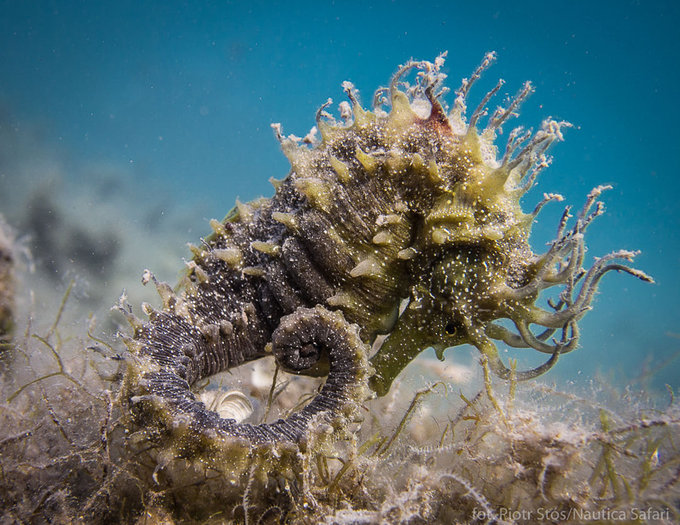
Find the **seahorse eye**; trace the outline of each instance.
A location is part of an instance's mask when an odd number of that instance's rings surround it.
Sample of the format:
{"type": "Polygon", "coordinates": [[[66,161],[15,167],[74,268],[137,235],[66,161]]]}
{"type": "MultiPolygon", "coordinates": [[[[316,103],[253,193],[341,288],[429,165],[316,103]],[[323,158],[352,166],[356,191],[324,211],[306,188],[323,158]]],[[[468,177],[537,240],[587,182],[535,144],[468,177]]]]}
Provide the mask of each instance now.
{"type": "Polygon", "coordinates": [[[445,329],[446,334],[450,335],[454,335],[458,332],[458,327],[456,323],[452,321],[449,321],[446,326],[445,329]]]}

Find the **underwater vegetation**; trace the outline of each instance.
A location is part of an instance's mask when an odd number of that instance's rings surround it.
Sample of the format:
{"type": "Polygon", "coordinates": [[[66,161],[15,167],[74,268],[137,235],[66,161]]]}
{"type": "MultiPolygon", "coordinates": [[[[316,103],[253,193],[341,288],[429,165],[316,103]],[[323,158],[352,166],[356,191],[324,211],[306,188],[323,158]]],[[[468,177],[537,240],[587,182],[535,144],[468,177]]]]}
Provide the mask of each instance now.
{"type": "MultiPolygon", "coordinates": [[[[549,193],[527,214],[519,203],[551,161],[546,152],[570,124],[547,119],[536,133],[516,127],[499,153],[495,140],[534,88],[528,83],[504,106],[488,114],[489,101],[503,87],[500,81],[467,116],[470,88],[496,57],[491,52],[456,92],[452,108],[446,106],[442,55],[433,62],[407,62],[375,96],[371,112],[363,108],[351,83],[342,84],[350,102],[341,102],[339,122],[326,112],[330,100],[317,111],[316,126],[306,137],[283,136],[280,125],[272,126],[292,169],[271,198],[237,206],[195,247],[180,284],[174,288],[146,270],[141,282],[155,285],[163,306],[142,305],[146,319],[139,318],[123,296],[118,307],[133,327],[123,338],[127,349],[98,335],[94,318],[80,334],[61,328],[73,285],[68,287],[51,324],[18,329],[3,356],[0,504],[7,522],[194,523],[523,523],[633,520],[666,523],[679,519],[680,454],[677,443],[680,415],[672,392],[662,401],[637,400],[632,392],[567,393],[532,382],[578,345],[578,321],[589,311],[601,277],[614,270],[651,282],[651,277],[620,262],[631,261],[636,253],[620,250],[599,258],[585,268],[584,231],[605,210],[598,199],[607,186],[592,189],[578,213],[566,208],[546,253],[534,254],[529,241],[531,226],[544,205],[563,198],[549,193]],[[418,386],[402,377],[418,354],[432,346],[441,359],[446,348],[467,344],[480,351],[481,377],[470,396],[442,380],[418,386]],[[545,363],[527,371],[501,360],[498,344],[545,353],[545,363]],[[216,379],[239,389],[225,391],[216,379]]],[[[11,273],[0,290],[13,290],[11,273]]]]}
{"type": "Polygon", "coordinates": [[[14,235],[2,217],[0,215],[0,345],[4,345],[9,340],[13,325],[14,295],[14,235]]]}

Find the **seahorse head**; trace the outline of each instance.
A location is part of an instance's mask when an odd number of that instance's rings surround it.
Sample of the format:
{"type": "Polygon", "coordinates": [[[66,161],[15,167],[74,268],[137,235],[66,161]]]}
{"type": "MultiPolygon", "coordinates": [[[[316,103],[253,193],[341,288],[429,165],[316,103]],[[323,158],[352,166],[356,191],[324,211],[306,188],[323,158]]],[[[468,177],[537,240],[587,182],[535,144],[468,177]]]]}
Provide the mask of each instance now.
{"type": "Polygon", "coordinates": [[[550,354],[545,364],[533,370],[514,374],[518,379],[533,377],[553,366],[560,355],[577,347],[578,321],[589,308],[599,279],[610,269],[623,270],[650,281],[643,273],[610,261],[617,258],[632,259],[632,252],[619,251],[600,259],[587,271],[583,266],[585,249],[582,235],[590,222],[604,210],[597,198],[606,187],[594,189],[571,227],[567,227],[571,209],[567,208],[559,224],[557,236],[545,254],[535,254],[528,243],[533,222],[542,206],[563,197],[546,193],[531,212],[524,212],[520,201],[535,184],[538,174],[551,163],[546,150],[560,139],[568,123],[547,118],[536,132],[518,127],[509,132],[503,148],[496,141],[534,87],[526,81],[515,96],[492,112],[487,111],[490,99],[502,88],[503,80],[487,93],[471,113],[466,110],[471,86],[496,57],[490,52],[469,79],[464,79],[450,109],[447,105],[443,54],[434,61],[410,61],[398,69],[388,87],[377,89],[371,112],[363,108],[351,83],[343,84],[350,101],[340,104],[340,124],[324,111],[330,101],[316,112],[321,141],[311,134],[303,139],[281,137],[280,128],[274,127],[292,166],[296,186],[315,207],[327,212],[343,197],[333,194],[334,181],[369,189],[391,208],[374,218],[374,210],[364,210],[363,223],[375,221],[379,230],[371,230],[372,244],[360,239],[348,255],[356,266],[348,268],[343,283],[351,283],[327,301],[361,323],[366,334],[389,333],[372,362],[376,372],[371,386],[379,393],[385,393],[395,376],[423,349],[433,346],[441,358],[445,348],[467,343],[480,349],[485,364],[501,378],[512,374],[499,357],[495,341],[550,354]],[[372,297],[404,298],[399,315],[383,305],[372,297]],[[547,310],[536,303],[545,289],[555,292],[547,310]],[[315,145],[311,150],[299,146],[299,140],[315,145]],[[415,72],[415,83],[406,81],[415,72]]]}

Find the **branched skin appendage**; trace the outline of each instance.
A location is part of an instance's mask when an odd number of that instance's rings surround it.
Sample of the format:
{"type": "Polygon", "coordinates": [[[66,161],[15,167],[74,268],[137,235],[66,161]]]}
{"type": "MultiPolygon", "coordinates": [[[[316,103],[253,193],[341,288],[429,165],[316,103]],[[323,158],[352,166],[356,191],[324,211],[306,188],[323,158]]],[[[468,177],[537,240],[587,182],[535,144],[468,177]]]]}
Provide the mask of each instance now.
{"type": "Polygon", "coordinates": [[[583,269],[585,229],[604,210],[597,200],[604,187],[593,189],[571,227],[569,207],[564,213],[556,237],[545,255],[533,254],[528,241],[532,224],[542,205],[562,197],[548,193],[530,214],[522,212],[520,200],[550,161],[545,152],[569,124],[547,119],[536,133],[513,129],[500,159],[493,141],[533,88],[527,82],[510,103],[487,116],[487,103],[502,85],[501,81],[465,120],[468,89],[495,58],[489,53],[472,77],[463,81],[450,112],[443,107],[443,56],[433,62],[410,62],[398,70],[389,87],[377,91],[372,112],[363,109],[350,82],[343,85],[351,103],[340,104],[342,122],[336,122],[321,106],[316,117],[321,138],[282,137],[279,125],[273,127],[293,168],[283,181],[275,181],[275,196],[249,204],[240,204],[222,221],[210,221],[214,232],[197,247],[179,294],[147,272],[144,281],[153,281],[164,302],[161,312],[145,306],[148,322],[138,321],[122,303],[135,329],[128,343],[133,355],[126,384],[133,413],[139,425],[173,438],[175,456],[187,457],[277,446],[281,452],[345,428],[371,389],[379,395],[387,393],[393,380],[418,353],[432,345],[440,356],[445,348],[468,343],[478,348],[495,374],[506,379],[512,374],[499,357],[496,340],[517,348],[531,348],[547,354],[546,363],[533,370],[515,372],[517,380],[541,375],[578,344],[578,321],[588,311],[600,278],[610,270],[624,271],[647,281],[650,277],[615,260],[631,260],[634,254],[623,250],[600,258],[589,270],[583,269]],[[190,387],[203,378],[272,353],[281,368],[301,374],[327,375],[325,386],[309,405],[289,418],[269,424],[252,425],[221,418],[197,400],[190,387]],[[549,311],[536,305],[540,293],[547,288],[560,290],[549,311]],[[368,350],[380,333],[388,335],[369,363],[368,350]],[[406,85],[404,77],[416,70],[416,84],[406,85]],[[516,332],[494,322],[509,318],[516,332]]]}

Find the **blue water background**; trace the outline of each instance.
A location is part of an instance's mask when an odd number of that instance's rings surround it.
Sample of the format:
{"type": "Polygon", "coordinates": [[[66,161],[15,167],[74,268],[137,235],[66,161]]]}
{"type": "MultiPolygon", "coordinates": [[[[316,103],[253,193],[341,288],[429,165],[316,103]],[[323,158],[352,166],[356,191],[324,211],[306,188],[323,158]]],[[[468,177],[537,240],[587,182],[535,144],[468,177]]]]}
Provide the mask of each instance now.
{"type": "MultiPolygon", "coordinates": [[[[271,122],[282,122],[285,132],[303,136],[314,123],[314,110],[329,97],[342,101],[341,81],[352,80],[369,102],[376,87],[385,85],[397,66],[412,57],[431,60],[443,50],[449,51],[446,67],[452,89],[477,66],[486,51],[497,50],[499,59],[472,94],[476,101],[501,77],[506,80],[505,93],[514,93],[525,79],[533,80],[537,91],[525,105],[519,123],[532,127],[548,116],[571,121],[577,128],[566,131],[566,141],[553,149],[555,161],[525,203],[529,210],[545,191],[561,192],[568,202],[579,206],[592,187],[605,182],[615,185],[605,196],[608,211],[588,232],[589,257],[620,248],[643,250],[635,264],[654,276],[658,284],[649,286],[624,275],[610,275],[604,280],[594,310],[582,322],[582,348],[559,363],[555,378],[610,369],[633,378],[650,361],[659,364],[680,350],[678,305],[680,257],[680,164],[678,152],[680,145],[680,3],[671,1],[467,2],[428,2],[419,7],[413,2],[140,2],[6,1],[0,1],[0,94],[6,126],[38,125],[65,156],[78,162],[109,163],[132,173],[139,183],[139,193],[130,195],[131,207],[143,205],[145,192],[171,191],[179,208],[181,201],[201,203],[205,218],[222,217],[239,196],[243,201],[272,193],[268,177],[283,178],[289,167],[270,130],[271,122]]],[[[560,206],[555,204],[536,227],[534,246],[539,250],[552,236],[560,206]]],[[[655,382],[680,387],[680,367],[677,359],[657,374],[655,382]]]]}

